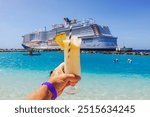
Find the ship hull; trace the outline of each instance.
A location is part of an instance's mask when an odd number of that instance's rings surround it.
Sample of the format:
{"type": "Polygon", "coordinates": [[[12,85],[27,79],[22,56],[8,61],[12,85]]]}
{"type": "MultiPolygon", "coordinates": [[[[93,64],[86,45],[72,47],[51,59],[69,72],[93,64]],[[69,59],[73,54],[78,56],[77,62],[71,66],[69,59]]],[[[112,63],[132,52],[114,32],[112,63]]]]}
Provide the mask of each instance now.
{"type": "MultiPolygon", "coordinates": [[[[87,50],[96,51],[116,51],[116,48],[100,48],[98,47],[99,48],[94,47],[96,48],[90,48],[92,47],[88,48],[89,47],[85,48],[81,47],[81,50],[89,51],[87,50]]],[[[57,49],[57,50],[62,48],[57,47],[53,48],[55,47],[48,46],[47,48],[43,47],[37,47],[33,49],[38,49],[36,50],[40,49],[38,50],[44,50],[48,49],[53,50],[57,49]]],[[[23,46],[25,45],[23,44],[22,44],[22,45],[24,49],[29,49],[34,47],[23,46]]]]}
{"type": "MultiPolygon", "coordinates": [[[[102,37],[98,37],[90,38],[88,37],[80,39],[82,40],[81,45],[81,50],[94,50],[109,51],[115,51],[117,47],[117,38],[115,37],[108,37],[100,36],[102,37]]],[[[51,46],[47,44],[41,45],[40,43],[39,46],[37,44],[36,47],[32,46],[27,46],[26,44],[22,44],[22,46],[26,49],[32,48],[39,49],[56,49],[54,48],[58,49],[60,47],[58,46],[51,46]]]]}
{"type": "Polygon", "coordinates": [[[86,51],[116,51],[116,48],[81,48],[81,50],[86,51]]]}
{"type": "Polygon", "coordinates": [[[83,50],[101,50],[112,51],[116,50],[117,44],[117,39],[118,38],[114,37],[100,36],[99,37],[89,38],[84,38],[82,39],[81,48],[83,50]]]}

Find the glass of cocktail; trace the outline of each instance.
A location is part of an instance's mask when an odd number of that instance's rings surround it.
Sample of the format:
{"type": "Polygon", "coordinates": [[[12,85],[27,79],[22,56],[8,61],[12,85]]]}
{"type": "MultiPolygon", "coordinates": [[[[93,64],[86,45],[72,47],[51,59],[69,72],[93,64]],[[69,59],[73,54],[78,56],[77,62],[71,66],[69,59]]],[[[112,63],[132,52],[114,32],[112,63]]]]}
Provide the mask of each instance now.
{"type": "MultiPolygon", "coordinates": [[[[63,41],[64,45],[64,69],[66,74],[74,74],[79,76],[81,75],[80,62],[80,51],[81,39],[77,38],[79,37],[74,36],[73,35],[71,39],[68,39],[63,41]]],[[[66,93],[71,94],[75,94],[76,92],[75,87],[69,87],[66,91],[66,93]]]]}

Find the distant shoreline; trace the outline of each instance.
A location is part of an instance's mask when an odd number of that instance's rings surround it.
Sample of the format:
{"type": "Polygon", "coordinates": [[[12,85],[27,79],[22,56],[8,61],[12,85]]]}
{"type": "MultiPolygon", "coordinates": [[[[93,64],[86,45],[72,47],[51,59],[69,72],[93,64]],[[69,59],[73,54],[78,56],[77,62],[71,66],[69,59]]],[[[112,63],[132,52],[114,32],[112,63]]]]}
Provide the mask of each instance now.
{"type": "MultiPolygon", "coordinates": [[[[0,52],[28,52],[28,50],[26,49],[0,49],[0,52]]],[[[32,49],[32,51],[37,52],[43,52],[56,51],[61,51],[61,49],[43,49],[45,50],[41,49],[32,49]]]]}
{"type": "MultiPolygon", "coordinates": [[[[124,52],[110,51],[102,51],[88,50],[81,50],[81,53],[92,54],[99,54],[97,53],[102,54],[111,54],[122,55],[120,54],[127,55],[137,55],[150,56],[150,50],[134,50],[131,52],[124,52]]],[[[63,50],[59,49],[44,49],[46,50],[39,49],[35,49],[31,51],[36,52],[55,52],[55,51],[59,52],[63,52],[63,50]]],[[[29,52],[25,49],[0,49],[0,52],[29,52]]]]}

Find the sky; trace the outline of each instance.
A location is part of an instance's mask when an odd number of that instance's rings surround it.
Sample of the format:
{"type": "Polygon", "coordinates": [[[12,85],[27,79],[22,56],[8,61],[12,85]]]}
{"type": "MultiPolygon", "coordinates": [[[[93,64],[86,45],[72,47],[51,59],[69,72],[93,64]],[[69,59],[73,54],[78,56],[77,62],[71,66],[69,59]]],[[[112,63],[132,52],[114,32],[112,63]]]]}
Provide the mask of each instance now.
{"type": "Polygon", "coordinates": [[[22,38],[21,36],[28,33],[42,29],[46,26],[49,31],[52,24],[60,23],[64,23],[63,20],[64,17],[67,17],[71,19],[77,19],[81,20],[85,18],[93,18],[97,24],[109,26],[110,30],[113,35],[118,37],[118,46],[123,47],[121,46],[131,47],[135,49],[150,49],[150,0],[0,0],[0,48],[21,48],[22,38]]]}

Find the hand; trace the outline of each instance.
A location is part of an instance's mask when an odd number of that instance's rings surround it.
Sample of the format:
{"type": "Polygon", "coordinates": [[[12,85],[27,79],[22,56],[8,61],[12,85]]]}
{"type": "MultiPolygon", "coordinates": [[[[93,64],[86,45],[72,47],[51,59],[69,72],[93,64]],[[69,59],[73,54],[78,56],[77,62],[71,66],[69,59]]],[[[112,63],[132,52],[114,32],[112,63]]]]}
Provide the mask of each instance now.
{"type": "Polygon", "coordinates": [[[77,82],[81,79],[80,76],[77,76],[73,74],[65,74],[64,71],[64,63],[63,63],[59,65],[52,73],[48,81],[49,82],[54,86],[57,92],[58,97],[61,93],[62,93],[65,88],[65,87],[70,86],[75,86],[77,82]]]}

